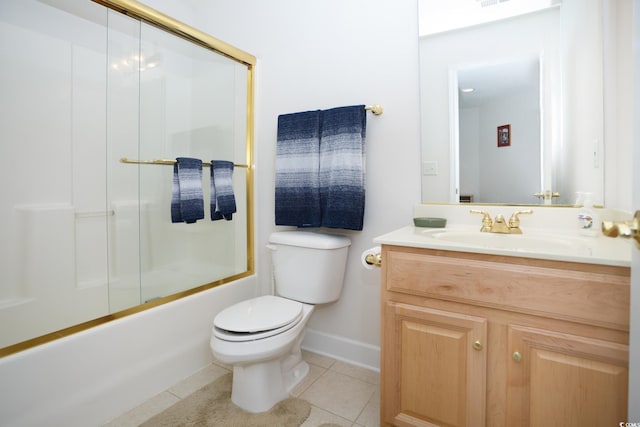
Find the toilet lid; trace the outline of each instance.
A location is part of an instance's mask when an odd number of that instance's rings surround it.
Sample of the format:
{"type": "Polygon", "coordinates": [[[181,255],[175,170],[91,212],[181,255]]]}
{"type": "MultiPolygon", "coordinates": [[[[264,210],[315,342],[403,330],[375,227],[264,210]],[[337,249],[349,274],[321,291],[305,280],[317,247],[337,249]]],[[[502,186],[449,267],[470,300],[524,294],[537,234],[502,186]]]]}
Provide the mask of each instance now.
{"type": "Polygon", "coordinates": [[[244,334],[248,334],[279,329],[289,324],[297,322],[302,316],[302,303],[275,296],[267,295],[240,302],[224,310],[217,315],[214,320],[214,326],[220,329],[227,331],[244,334]]]}

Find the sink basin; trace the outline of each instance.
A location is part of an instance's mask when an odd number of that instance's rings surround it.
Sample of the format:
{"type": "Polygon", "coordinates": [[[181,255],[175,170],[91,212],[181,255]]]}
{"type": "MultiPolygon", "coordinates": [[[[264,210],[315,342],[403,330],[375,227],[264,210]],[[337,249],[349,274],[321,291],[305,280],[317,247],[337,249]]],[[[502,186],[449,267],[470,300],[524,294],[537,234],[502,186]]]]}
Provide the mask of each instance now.
{"type": "Polygon", "coordinates": [[[523,235],[492,233],[468,230],[440,229],[438,230],[425,230],[421,232],[425,237],[442,242],[449,242],[462,246],[486,248],[522,252],[551,253],[584,256],[592,255],[592,247],[583,239],[561,236],[536,234],[532,235],[521,234],[523,235]]]}

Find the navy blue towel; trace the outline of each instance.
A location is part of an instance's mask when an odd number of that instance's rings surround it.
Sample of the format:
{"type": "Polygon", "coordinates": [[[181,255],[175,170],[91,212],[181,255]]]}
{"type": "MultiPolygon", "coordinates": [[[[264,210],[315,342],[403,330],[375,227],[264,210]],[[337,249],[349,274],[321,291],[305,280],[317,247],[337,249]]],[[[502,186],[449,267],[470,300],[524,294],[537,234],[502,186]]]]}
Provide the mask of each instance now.
{"type": "Polygon", "coordinates": [[[364,105],[334,108],[323,112],[322,129],[320,143],[320,192],[322,212],[322,220],[321,225],[325,227],[356,230],[363,230],[363,225],[365,202],[365,165],[364,148],[366,129],[366,111],[364,105]]]}
{"type": "Polygon", "coordinates": [[[285,225],[303,227],[319,227],[321,223],[321,215],[319,185],[320,122],[321,112],[319,110],[282,115],[278,118],[275,189],[275,219],[276,225],[285,225]]]}
{"type": "Polygon", "coordinates": [[[236,204],[233,189],[232,175],[234,167],[234,163],[229,161],[215,160],[211,160],[211,193],[210,212],[212,221],[223,219],[232,220],[232,214],[236,212],[236,204]]]}
{"type": "Polygon", "coordinates": [[[278,119],[277,154],[276,159],[275,216],[276,225],[288,225],[302,227],[325,227],[358,230],[362,230],[364,215],[364,147],[366,128],[366,111],[364,105],[281,115],[278,119]]]}
{"type": "Polygon", "coordinates": [[[194,223],[199,219],[204,219],[204,207],[202,185],[202,161],[198,159],[178,157],[174,166],[171,208],[171,219],[172,223],[177,223],[181,222],[190,223],[194,223]]]}

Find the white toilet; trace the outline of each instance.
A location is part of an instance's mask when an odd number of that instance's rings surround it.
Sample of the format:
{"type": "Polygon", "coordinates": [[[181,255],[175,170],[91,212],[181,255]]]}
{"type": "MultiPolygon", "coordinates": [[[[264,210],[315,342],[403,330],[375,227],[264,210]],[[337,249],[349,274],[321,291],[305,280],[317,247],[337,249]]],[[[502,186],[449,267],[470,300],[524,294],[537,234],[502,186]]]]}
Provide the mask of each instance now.
{"type": "Polygon", "coordinates": [[[268,295],[246,300],[225,309],[215,317],[210,345],[214,356],[219,361],[233,366],[232,402],[247,411],[256,413],[269,410],[275,404],[289,396],[289,392],[305,377],[309,370],[307,363],[302,360],[300,346],[303,339],[307,322],[316,304],[329,303],[338,300],[343,285],[348,249],[351,242],[347,237],[306,231],[283,231],[270,234],[268,247],[271,251],[273,264],[276,296],[268,295]]]}

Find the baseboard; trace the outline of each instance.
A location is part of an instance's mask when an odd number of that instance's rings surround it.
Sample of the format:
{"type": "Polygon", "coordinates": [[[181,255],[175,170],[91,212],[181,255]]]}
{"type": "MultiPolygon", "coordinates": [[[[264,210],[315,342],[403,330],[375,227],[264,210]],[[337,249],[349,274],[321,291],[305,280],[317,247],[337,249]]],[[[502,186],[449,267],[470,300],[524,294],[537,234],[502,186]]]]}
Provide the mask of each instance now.
{"type": "Polygon", "coordinates": [[[380,372],[380,347],[334,335],[310,329],[307,329],[305,337],[302,343],[302,349],[327,356],[369,369],[380,372]]]}

